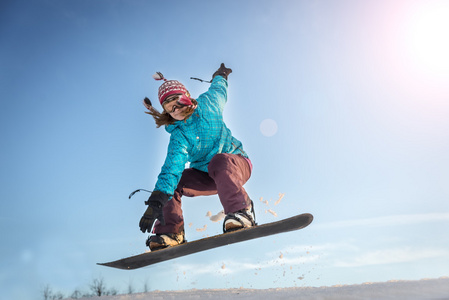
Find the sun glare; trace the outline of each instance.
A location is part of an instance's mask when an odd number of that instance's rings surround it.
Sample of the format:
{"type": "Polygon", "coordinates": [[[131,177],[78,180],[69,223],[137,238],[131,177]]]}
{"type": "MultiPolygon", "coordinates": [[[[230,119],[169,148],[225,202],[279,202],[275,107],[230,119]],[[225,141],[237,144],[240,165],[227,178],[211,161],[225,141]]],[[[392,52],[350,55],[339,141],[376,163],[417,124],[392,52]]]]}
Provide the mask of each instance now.
{"type": "Polygon", "coordinates": [[[409,34],[408,41],[410,53],[420,66],[428,71],[438,73],[449,71],[449,1],[441,1],[437,4],[431,1],[424,6],[418,9],[410,20],[409,34]]]}

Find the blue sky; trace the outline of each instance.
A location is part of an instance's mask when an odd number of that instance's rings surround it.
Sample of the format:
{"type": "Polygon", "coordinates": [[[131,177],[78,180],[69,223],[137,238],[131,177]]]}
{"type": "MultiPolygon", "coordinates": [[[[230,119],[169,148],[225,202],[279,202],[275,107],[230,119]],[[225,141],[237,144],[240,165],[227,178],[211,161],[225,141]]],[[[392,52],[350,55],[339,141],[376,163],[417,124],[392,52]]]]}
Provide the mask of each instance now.
{"type": "MultiPolygon", "coordinates": [[[[124,292],[130,284],[139,292],[146,282],[150,290],[205,288],[315,286],[407,279],[432,278],[449,275],[449,239],[445,231],[449,220],[449,68],[447,31],[448,1],[208,1],[48,1],[3,1],[0,8],[0,130],[1,137],[0,188],[0,284],[6,299],[35,299],[46,284],[68,295],[76,289],[86,291],[93,278],[103,277],[107,285],[124,292]],[[229,128],[243,143],[254,164],[253,176],[245,187],[255,201],[258,223],[266,223],[307,211],[316,216],[313,224],[304,230],[217,249],[131,272],[100,267],[95,264],[145,252],[145,236],[137,228],[147,195],[140,193],[128,201],[127,195],[136,188],[152,189],[165,157],[169,134],[155,127],[140,101],[146,96],[156,102],[158,83],[150,77],[157,70],[168,78],[183,81],[194,97],[205,91],[209,85],[188,79],[194,77],[208,79],[222,62],[232,68],[225,117],[229,128]]],[[[206,213],[217,214],[221,208],[217,197],[186,199],[184,207],[188,241],[220,233],[222,224],[210,221],[206,213]]]]}

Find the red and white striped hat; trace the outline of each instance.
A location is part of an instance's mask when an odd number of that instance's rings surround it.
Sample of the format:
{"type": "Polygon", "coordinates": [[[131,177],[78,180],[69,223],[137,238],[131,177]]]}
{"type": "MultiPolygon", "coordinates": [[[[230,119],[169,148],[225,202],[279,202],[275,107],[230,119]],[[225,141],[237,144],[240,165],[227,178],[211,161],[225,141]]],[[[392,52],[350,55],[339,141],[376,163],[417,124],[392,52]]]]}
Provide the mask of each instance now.
{"type": "Polygon", "coordinates": [[[161,106],[164,103],[168,96],[176,94],[181,94],[181,95],[178,101],[180,104],[188,106],[193,105],[193,104],[190,98],[190,94],[183,84],[176,80],[169,80],[165,79],[162,73],[158,72],[152,76],[156,80],[164,80],[164,82],[159,88],[158,92],[158,96],[161,106]]]}

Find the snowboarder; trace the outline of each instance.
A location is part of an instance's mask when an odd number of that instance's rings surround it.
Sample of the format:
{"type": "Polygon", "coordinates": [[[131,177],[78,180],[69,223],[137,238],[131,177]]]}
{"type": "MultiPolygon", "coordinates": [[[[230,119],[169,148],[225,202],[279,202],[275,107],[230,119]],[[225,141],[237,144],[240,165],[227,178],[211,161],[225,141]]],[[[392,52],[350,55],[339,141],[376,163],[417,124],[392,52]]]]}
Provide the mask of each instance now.
{"type": "Polygon", "coordinates": [[[149,99],[145,97],[144,104],[150,115],[154,118],[157,127],[164,126],[167,132],[171,135],[165,162],[158,177],[154,190],[146,203],[148,207],[140,221],[139,226],[142,232],[154,233],[146,241],[151,250],[155,250],[180,244],[185,242],[184,221],[181,206],[181,200],[183,196],[190,197],[218,194],[226,216],[223,223],[223,231],[227,232],[256,225],[253,204],[243,186],[251,176],[252,168],[251,162],[243,148],[242,143],[234,137],[223,121],[223,111],[227,98],[228,76],[232,71],[222,63],[219,69],[213,74],[211,84],[207,92],[200,95],[197,99],[193,99],[183,84],[175,80],[167,80],[160,72],[153,75],[154,79],[164,81],[159,88],[158,97],[163,110],[162,114],[153,107],[149,99]],[[190,166],[186,168],[186,162],[190,162],[190,166]]]}

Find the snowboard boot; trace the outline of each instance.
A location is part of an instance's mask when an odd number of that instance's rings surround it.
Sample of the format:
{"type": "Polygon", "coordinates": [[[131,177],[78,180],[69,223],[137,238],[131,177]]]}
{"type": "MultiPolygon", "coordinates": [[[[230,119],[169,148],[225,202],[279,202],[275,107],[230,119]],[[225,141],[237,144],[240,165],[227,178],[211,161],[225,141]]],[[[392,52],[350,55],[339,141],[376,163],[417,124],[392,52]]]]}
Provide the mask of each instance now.
{"type": "Polygon", "coordinates": [[[146,244],[150,249],[152,251],[153,251],[169,247],[178,245],[186,242],[185,237],[184,231],[180,232],[182,233],[175,233],[159,234],[153,235],[148,237],[146,244]]]}
{"type": "Polygon", "coordinates": [[[248,208],[232,213],[228,213],[224,219],[223,228],[223,233],[235,231],[240,229],[245,228],[256,226],[255,218],[254,205],[251,199],[251,204],[248,208]]]}

